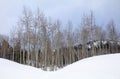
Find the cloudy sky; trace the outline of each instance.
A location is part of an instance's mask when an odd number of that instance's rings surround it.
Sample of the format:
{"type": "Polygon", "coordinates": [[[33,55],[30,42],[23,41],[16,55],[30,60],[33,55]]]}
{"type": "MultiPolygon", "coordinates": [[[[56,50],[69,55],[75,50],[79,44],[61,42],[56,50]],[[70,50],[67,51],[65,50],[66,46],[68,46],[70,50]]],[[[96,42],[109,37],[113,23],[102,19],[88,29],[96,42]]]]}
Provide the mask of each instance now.
{"type": "Polygon", "coordinates": [[[10,28],[11,30],[13,25],[14,26],[18,20],[21,15],[22,15],[23,7],[25,6],[33,10],[34,11],[39,7],[41,11],[43,11],[47,17],[51,17],[53,19],[60,19],[62,23],[66,23],[69,19],[70,20],[74,23],[72,24],[79,25],[80,23],[80,21],[84,13],[87,14],[89,14],[91,9],[93,11],[96,19],[96,22],[101,25],[104,25],[112,19],[113,19],[118,26],[119,29],[120,27],[120,0],[0,0],[0,34],[6,34],[6,35],[10,32],[10,28]]]}

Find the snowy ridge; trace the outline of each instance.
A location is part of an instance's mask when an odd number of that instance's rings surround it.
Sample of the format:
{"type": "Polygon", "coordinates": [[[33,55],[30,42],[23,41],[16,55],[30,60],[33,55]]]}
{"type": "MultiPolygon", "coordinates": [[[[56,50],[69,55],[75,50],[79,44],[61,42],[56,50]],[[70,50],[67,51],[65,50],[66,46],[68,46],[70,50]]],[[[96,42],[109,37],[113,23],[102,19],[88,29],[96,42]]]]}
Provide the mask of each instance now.
{"type": "Polygon", "coordinates": [[[78,79],[120,79],[120,54],[109,54],[111,55],[106,55],[96,56],[84,59],[67,66],[62,69],[55,72],[46,72],[36,68],[15,63],[11,61],[3,59],[0,58],[0,79],[67,79],[65,78],[70,79],[75,79],[73,78],[78,79]]]}

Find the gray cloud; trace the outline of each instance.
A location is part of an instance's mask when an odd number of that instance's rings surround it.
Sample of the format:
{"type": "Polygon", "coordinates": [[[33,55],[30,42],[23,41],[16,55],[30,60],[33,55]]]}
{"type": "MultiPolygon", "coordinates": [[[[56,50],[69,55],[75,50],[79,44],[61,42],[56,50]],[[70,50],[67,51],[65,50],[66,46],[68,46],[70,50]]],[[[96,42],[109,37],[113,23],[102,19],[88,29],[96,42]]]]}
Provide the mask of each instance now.
{"type": "Polygon", "coordinates": [[[69,20],[73,21],[74,24],[78,25],[80,24],[80,20],[82,17],[83,13],[85,13],[89,14],[92,9],[94,13],[98,23],[100,24],[108,22],[111,19],[115,20],[115,21],[119,26],[120,18],[120,4],[119,6],[120,1],[118,0],[0,0],[0,11],[1,9],[0,16],[0,26],[2,29],[1,31],[0,29],[0,33],[5,34],[9,33],[11,27],[16,24],[16,23],[18,19],[21,15],[22,14],[23,6],[26,6],[30,8],[34,11],[35,11],[38,6],[47,16],[53,17],[51,18],[55,19],[59,19],[62,20],[63,23],[67,22],[67,20],[69,20]]]}

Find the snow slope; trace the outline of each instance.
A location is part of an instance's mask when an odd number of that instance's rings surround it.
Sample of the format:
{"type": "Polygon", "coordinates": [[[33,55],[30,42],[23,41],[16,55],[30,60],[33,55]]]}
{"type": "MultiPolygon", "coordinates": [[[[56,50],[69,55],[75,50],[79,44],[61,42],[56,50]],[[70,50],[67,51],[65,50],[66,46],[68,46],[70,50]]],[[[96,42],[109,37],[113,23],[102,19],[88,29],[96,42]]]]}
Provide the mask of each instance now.
{"type": "Polygon", "coordinates": [[[0,79],[40,79],[38,78],[44,75],[45,75],[46,72],[45,72],[41,70],[30,66],[22,65],[18,63],[13,62],[5,59],[0,59],[0,79]]]}
{"type": "MultiPolygon", "coordinates": [[[[61,70],[60,70],[54,75],[59,78],[56,78],[58,79],[67,79],[65,78],[72,79],[81,79],[79,78],[84,79],[120,79],[120,54],[112,54],[110,55],[105,55],[97,56],[85,59],[82,60],[72,64],[66,67],[61,70]]],[[[53,75],[51,79],[56,79],[54,76],[53,75]]]]}
{"type": "Polygon", "coordinates": [[[70,79],[75,79],[73,78],[78,79],[120,79],[120,54],[111,54],[109,55],[105,55],[97,56],[89,58],[84,59],[70,65],[65,67],[62,69],[55,72],[47,72],[43,71],[40,69],[39,69],[32,67],[19,64],[8,60],[2,59],[0,57],[0,79],[67,79],[65,78],[70,79]]]}

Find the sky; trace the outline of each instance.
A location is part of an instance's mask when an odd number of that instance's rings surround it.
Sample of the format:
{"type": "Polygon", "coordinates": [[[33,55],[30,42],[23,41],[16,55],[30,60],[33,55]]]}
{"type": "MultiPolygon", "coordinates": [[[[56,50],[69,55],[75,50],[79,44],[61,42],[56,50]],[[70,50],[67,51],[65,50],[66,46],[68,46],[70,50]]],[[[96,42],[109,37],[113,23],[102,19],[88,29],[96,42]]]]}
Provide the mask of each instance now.
{"type": "Polygon", "coordinates": [[[91,9],[92,10],[94,14],[96,21],[96,23],[104,27],[110,20],[114,20],[116,24],[118,29],[120,28],[120,0],[0,0],[0,34],[4,34],[7,35],[9,34],[11,29],[16,25],[19,18],[21,17],[23,9],[24,6],[31,9],[33,12],[38,8],[47,16],[45,17],[50,17],[54,20],[60,19],[61,23],[65,24],[66,23],[67,25],[68,20],[72,21],[73,25],[76,26],[80,25],[81,20],[83,16],[83,14],[90,14],[91,9]]]}

